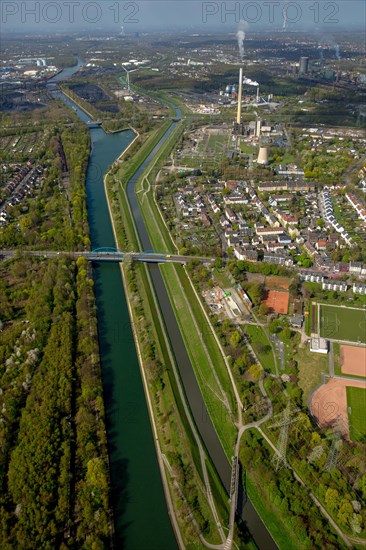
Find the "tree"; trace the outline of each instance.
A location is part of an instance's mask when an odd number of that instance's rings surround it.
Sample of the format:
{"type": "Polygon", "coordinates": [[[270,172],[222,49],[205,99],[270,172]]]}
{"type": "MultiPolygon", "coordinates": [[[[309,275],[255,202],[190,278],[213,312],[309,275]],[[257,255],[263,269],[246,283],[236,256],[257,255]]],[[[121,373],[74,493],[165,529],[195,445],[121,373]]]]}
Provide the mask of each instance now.
{"type": "Polygon", "coordinates": [[[264,302],[262,302],[259,307],[259,314],[264,316],[268,314],[269,310],[269,309],[268,305],[264,302]]]}
{"type": "Polygon", "coordinates": [[[326,492],[325,495],[325,501],[328,508],[332,511],[336,510],[338,508],[340,500],[339,497],[339,492],[335,489],[329,487],[326,492]]]}
{"type": "Polygon", "coordinates": [[[272,319],[269,325],[269,330],[270,334],[275,334],[279,332],[281,327],[281,321],[276,319],[272,319]]]}
{"type": "Polygon", "coordinates": [[[259,305],[263,297],[264,289],[264,285],[255,283],[251,285],[250,292],[251,297],[255,305],[259,305]]]}
{"type": "Polygon", "coordinates": [[[243,374],[246,368],[248,367],[249,357],[247,352],[245,352],[236,359],[234,366],[238,369],[240,374],[243,374]]]}
{"type": "Polygon", "coordinates": [[[214,264],[215,268],[220,269],[222,268],[223,263],[222,258],[216,258],[214,264]]]}
{"type": "Polygon", "coordinates": [[[263,377],[263,371],[262,367],[258,364],[255,363],[250,366],[248,370],[249,373],[254,382],[256,382],[262,379],[263,377]]]}
{"type": "Polygon", "coordinates": [[[288,342],[290,341],[292,336],[292,331],[289,329],[291,328],[286,327],[281,331],[280,335],[283,340],[283,341],[288,342]]]}
{"type": "Polygon", "coordinates": [[[299,294],[300,287],[300,283],[298,279],[296,278],[292,280],[290,285],[289,288],[289,292],[291,296],[291,297],[296,298],[299,294]]]}
{"type": "Polygon", "coordinates": [[[353,517],[353,509],[352,505],[349,500],[343,499],[342,499],[337,516],[341,524],[345,525],[346,526],[350,524],[353,517]]]}
{"type": "Polygon", "coordinates": [[[363,499],[366,499],[366,472],[361,478],[358,483],[359,490],[363,493],[362,494],[363,499]]]}
{"type": "Polygon", "coordinates": [[[240,334],[236,329],[231,336],[230,339],[230,343],[233,348],[236,348],[239,344],[241,340],[241,338],[240,334]]]}

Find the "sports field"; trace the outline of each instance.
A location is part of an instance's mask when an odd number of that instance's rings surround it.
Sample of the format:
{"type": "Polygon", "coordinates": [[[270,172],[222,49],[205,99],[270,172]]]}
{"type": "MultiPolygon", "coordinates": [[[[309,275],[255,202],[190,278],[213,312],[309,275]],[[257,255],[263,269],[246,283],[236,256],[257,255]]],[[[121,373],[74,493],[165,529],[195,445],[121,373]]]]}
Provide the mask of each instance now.
{"type": "Polygon", "coordinates": [[[366,404],[358,401],[362,401],[362,392],[351,405],[348,400],[349,390],[351,396],[359,394],[353,394],[354,389],[361,390],[366,397],[366,381],[346,379],[344,378],[332,378],[327,383],[320,386],[313,394],[311,399],[310,408],[311,413],[319,425],[325,428],[336,428],[342,432],[345,437],[352,437],[352,426],[354,426],[355,434],[365,433],[365,427],[360,429],[359,425],[365,424],[364,418],[366,413],[366,404]],[[351,407],[352,423],[349,422],[349,407],[351,407]]]}
{"type": "Polygon", "coordinates": [[[347,387],[347,404],[350,438],[354,441],[366,441],[366,389],[354,387],[347,387]]]}
{"type": "Polygon", "coordinates": [[[366,343],[366,310],[361,309],[335,306],[320,304],[319,325],[319,332],[321,337],[329,338],[335,340],[354,342],[366,343]]]}
{"type": "Polygon", "coordinates": [[[288,310],[289,292],[280,291],[272,290],[267,290],[266,297],[264,301],[266,303],[270,310],[279,313],[287,314],[288,310]]]}
{"type": "Polygon", "coordinates": [[[366,347],[357,346],[341,345],[340,348],[341,368],[342,374],[349,374],[357,376],[362,376],[366,378],[366,347]]]}

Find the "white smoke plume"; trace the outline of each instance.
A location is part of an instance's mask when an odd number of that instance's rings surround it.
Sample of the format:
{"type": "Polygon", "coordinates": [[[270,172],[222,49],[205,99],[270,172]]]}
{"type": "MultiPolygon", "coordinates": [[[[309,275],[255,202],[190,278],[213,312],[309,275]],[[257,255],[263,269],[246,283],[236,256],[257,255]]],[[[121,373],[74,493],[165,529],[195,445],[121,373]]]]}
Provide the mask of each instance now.
{"type": "Polygon", "coordinates": [[[251,86],[259,86],[259,83],[250,79],[251,78],[244,77],[243,80],[243,84],[251,86]]]}
{"type": "Polygon", "coordinates": [[[243,60],[244,54],[244,48],[245,32],[248,28],[248,23],[244,20],[240,20],[239,23],[238,30],[236,34],[237,39],[238,43],[240,59],[243,60]]]}
{"type": "Polygon", "coordinates": [[[335,47],[335,54],[337,59],[340,60],[341,58],[340,53],[340,49],[338,44],[336,44],[335,47]]]}

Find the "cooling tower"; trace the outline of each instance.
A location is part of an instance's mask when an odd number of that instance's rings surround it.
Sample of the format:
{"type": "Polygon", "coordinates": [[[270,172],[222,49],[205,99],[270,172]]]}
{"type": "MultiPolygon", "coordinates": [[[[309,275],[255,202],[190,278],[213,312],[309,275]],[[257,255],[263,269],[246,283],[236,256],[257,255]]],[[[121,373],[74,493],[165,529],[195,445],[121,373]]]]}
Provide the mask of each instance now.
{"type": "Polygon", "coordinates": [[[261,146],[259,150],[257,161],[257,163],[263,165],[267,165],[268,163],[268,151],[267,147],[263,147],[261,146]]]}
{"type": "Polygon", "coordinates": [[[240,125],[241,121],[241,113],[242,93],[243,74],[243,70],[241,67],[239,70],[239,81],[238,96],[238,100],[237,119],[237,124],[240,125]]]}

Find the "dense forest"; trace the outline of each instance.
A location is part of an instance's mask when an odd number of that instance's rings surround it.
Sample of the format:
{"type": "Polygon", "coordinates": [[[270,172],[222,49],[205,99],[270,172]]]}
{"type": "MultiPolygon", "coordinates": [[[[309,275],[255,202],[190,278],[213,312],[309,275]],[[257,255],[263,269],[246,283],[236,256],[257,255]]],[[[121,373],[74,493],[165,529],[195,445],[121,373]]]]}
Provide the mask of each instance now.
{"type": "Polygon", "coordinates": [[[109,545],[112,524],[108,508],[108,465],[101,380],[97,345],[93,285],[85,259],[79,258],[76,263],[65,259],[40,261],[28,258],[3,263],[0,272],[2,325],[0,351],[0,377],[2,391],[0,397],[0,468],[1,548],[36,548],[77,547],[100,548],[109,545]]]}
{"type": "MultiPolygon", "coordinates": [[[[95,550],[112,547],[113,521],[109,500],[109,471],[102,386],[92,276],[86,260],[81,257],[75,261],[61,257],[43,260],[20,255],[0,265],[0,538],[1,549],[20,548],[87,548],[95,550]]],[[[90,135],[84,124],[75,122],[71,125],[49,125],[43,135],[43,142],[32,162],[38,162],[44,169],[39,186],[18,205],[10,209],[8,223],[0,228],[0,246],[68,250],[88,248],[90,244],[86,203],[85,177],[90,147],[90,135]]],[[[3,154],[2,162],[10,160],[3,154]]]]}

